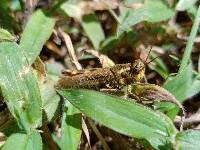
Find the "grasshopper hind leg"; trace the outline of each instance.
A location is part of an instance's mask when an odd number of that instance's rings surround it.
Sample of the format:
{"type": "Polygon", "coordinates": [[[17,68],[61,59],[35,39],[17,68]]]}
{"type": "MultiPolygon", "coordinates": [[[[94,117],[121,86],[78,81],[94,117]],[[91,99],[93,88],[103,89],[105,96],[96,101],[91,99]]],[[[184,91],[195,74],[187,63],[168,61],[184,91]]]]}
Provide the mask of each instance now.
{"type": "Polygon", "coordinates": [[[126,90],[127,92],[127,96],[132,99],[136,100],[137,102],[141,102],[140,96],[139,98],[136,94],[135,95],[132,91],[132,86],[130,85],[128,85],[126,90]]]}

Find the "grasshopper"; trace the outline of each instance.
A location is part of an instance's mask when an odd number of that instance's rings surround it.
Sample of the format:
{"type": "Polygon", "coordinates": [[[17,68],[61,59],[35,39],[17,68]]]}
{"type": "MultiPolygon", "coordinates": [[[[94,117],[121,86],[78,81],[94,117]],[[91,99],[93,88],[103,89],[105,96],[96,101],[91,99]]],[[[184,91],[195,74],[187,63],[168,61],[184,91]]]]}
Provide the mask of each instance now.
{"type": "Polygon", "coordinates": [[[142,82],[145,76],[145,64],[142,60],[138,59],[134,61],[135,62],[124,64],[117,64],[114,66],[110,68],[97,68],[93,69],[70,72],[65,71],[63,72],[63,76],[58,82],[58,83],[57,87],[60,88],[64,89],[69,88],[82,88],[93,89],[101,91],[103,89],[107,89],[111,91],[114,89],[118,92],[122,90],[125,87],[127,87],[127,93],[129,97],[137,100],[138,101],[146,103],[150,103],[156,99],[162,101],[166,101],[174,103],[180,107],[183,111],[183,107],[175,97],[170,93],[166,90],[159,86],[153,84],[143,83],[142,82]]]}
{"type": "MultiPolygon", "coordinates": [[[[107,89],[112,93],[114,88],[114,94],[119,94],[125,86],[126,88],[128,97],[136,100],[145,104],[154,103],[152,102],[156,100],[161,101],[165,101],[173,103],[177,105],[181,109],[182,113],[182,121],[181,125],[180,130],[182,130],[183,123],[185,116],[185,112],[184,108],[180,102],[169,92],[163,88],[157,85],[153,84],[146,83],[142,83],[142,81],[145,77],[145,68],[148,63],[144,63],[140,58],[134,61],[135,62],[124,64],[117,64],[112,67],[108,68],[97,68],[85,70],[76,71],[72,72],[64,71],[62,73],[63,75],[59,81],[58,80],[57,88],[65,89],[70,88],[82,88],[93,89],[103,91],[105,91],[101,89],[107,89]]],[[[124,94],[124,92],[121,93],[124,94]]],[[[146,62],[147,58],[145,61],[146,62]]]]}
{"type": "Polygon", "coordinates": [[[143,62],[139,59],[137,61],[136,59],[133,63],[121,64],[117,64],[114,66],[110,68],[99,68],[86,70],[75,72],[68,72],[64,71],[63,74],[64,76],[60,79],[58,83],[58,87],[65,88],[81,88],[94,89],[99,90],[103,88],[114,89],[122,89],[124,86],[129,85],[133,83],[140,82],[144,77],[145,70],[145,66],[143,62]]]}

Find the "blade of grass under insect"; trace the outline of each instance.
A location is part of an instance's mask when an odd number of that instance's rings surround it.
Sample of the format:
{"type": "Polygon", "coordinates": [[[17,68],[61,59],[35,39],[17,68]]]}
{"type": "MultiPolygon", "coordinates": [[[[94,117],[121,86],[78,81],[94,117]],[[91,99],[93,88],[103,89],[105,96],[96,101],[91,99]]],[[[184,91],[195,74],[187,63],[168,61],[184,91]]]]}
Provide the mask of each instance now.
{"type": "Polygon", "coordinates": [[[188,39],[188,40],[184,53],[181,63],[179,70],[179,73],[183,71],[184,69],[185,68],[186,68],[190,60],[190,56],[191,56],[192,49],[194,42],[195,38],[197,34],[200,23],[200,7],[199,5],[198,9],[193,25],[191,30],[190,35],[188,39]]]}
{"type": "Polygon", "coordinates": [[[19,124],[24,130],[28,131],[32,127],[37,127],[41,122],[41,118],[42,112],[41,110],[42,102],[38,85],[37,80],[32,70],[30,64],[29,66],[27,60],[19,46],[15,43],[7,42],[5,42],[0,44],[0,86],[3,96],[8,107],[10,111],[19,124]]]}
{"type": "Polygon", "coordinates": [[[23,32],[20,42],[20,46],[21,48],[24,52],[26,57],[27,57],[29,64],[32,64],[36,58],[39,54],[42,49],[42,48],[46,41],[50,36],[53,30],[54,24],[55,24],[55,20],[52,18],[48,16],[46,16],[42,10],[37,10],[31,17],[26,26],[24,31],[23,32]]]}
{"type": "Polygon", "coordinates": [[[79,89],[71,89],[67,90],[59,90],[58,92],[69,101],[82,112],[93,119],[114,130],[127,135],[132,136],[137,138],[146,139],[153,144],[154,147],[158,147],[159,144],[164,145],[164,143],[172,138],[177,132],[173,124],[169,118],[163,114],[158,112],[155,112],[144,106],[116,97],[108,95],[98,92],[89,90],[79,89]]]}

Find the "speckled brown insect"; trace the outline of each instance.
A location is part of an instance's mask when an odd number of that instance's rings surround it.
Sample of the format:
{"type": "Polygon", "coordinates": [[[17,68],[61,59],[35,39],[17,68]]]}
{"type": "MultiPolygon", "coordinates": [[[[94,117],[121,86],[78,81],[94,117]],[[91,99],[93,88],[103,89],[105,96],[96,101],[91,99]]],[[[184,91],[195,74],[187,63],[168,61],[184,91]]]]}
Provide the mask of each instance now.
{"type": "Polygon", "coordinates": [[[104,89],[118,89],[118,93],[123,87],[127,86],[127,91],[128,97],[132,98],[136,100],[145,104],[149,103],[153,103],[153,101],[157,100],[162,101],[166,101],[171,102],[177,105],[182,110],[183,118],[185,117],[185,111],[183,107],[179,101],[170,93],[166,90],[159,86],[153,84],[145,83],[141,83],[141,82],[145,75],[145,63],[141,62],[143,61],[139,59],[137,60],[136,60],[132,63],[122,64],[118,64],[110,68],[99,68],[72,72],[68,72],[64,71],[62,76],[58,83],[57,87],[62,89],[75,88],[83,88],[99,90],[104,89]]]}
{"type": "Polygon", "coordinates": [[[139,59],[137,60],[136,60],[132,63],[122,64],[118,64],[110,68],[99,68],[87,70],[78,71],[74,72],[63,72],[63,76],[61,78],[58,83],[58,87],[63,88],[81,88],[94,89],[99,90],[103,88],[114,89],[120,89],[123,87],[132,83],[139,82],[144,78],[145,68],[145,66],[143,62],[139,59]]]}

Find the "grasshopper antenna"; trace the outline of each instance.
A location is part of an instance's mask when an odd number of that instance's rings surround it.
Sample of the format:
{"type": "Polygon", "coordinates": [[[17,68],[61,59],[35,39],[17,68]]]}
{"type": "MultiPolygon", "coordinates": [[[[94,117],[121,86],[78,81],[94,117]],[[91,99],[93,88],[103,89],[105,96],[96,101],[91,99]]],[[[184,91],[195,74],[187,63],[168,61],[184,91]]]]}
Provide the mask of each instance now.
{"type": "Polygon", "coordinates": [[[149,52],[148,50],[148,54],[144,62],[145,65],[147,65],[152,62],[159,57],[161,56],[158,56],[154,58],[148,62],[147,61],[149,57],[152,50],[152,46],[151,45],[149,52]]]}
{"type": "MultiPolygon", "coordinates": [[[[147,61],[149,57],[152,50],[152,46],[150,46],[150,48],[148,52],[148,54],[144,62],[146,64],[147,61]]],[[[148,64],[148,63],[147,62],[147,64],[148,64]]]]}
{"type": "Polygon", "coordinates": [[[146,63],[145,64],[147,65],[152,62],[156,59],[160,57],[161,56],[158,56],[154,58],[153,59],[146,63]]]}

